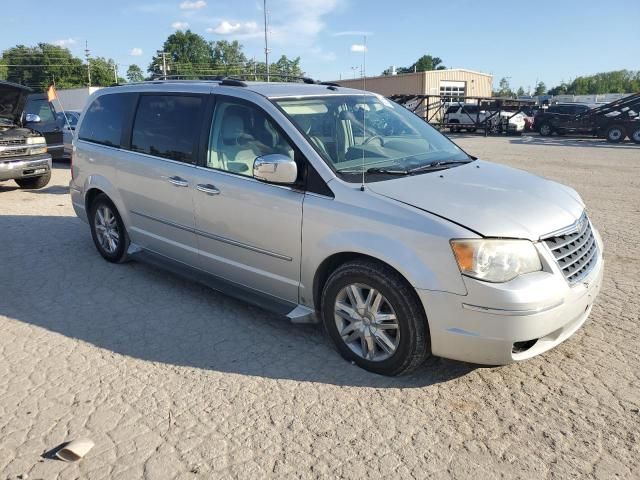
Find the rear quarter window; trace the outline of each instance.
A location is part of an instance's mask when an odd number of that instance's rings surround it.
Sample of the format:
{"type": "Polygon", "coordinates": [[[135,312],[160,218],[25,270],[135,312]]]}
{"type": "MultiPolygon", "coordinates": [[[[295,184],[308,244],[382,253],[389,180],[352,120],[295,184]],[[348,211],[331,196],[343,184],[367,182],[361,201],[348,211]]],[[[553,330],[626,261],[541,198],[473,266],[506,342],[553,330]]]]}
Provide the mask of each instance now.
{"type": "Polygon", "coordinates": [[[171,95],[141,95],[139,102],[133,126],[130,150],[187,163],[195,163],[195,154],[196,142],[199,136],[204,103],[203,96],[171,95]]]}
{"type": "Polygon", "coordinates": [[[78,139],[113,147],[120,147],[123,127],[127,120],[136,97],[135,94],[121,94],[115,93],[102,95],[95,99],[88,108],[84,116],[78,135],[78,139]]]}

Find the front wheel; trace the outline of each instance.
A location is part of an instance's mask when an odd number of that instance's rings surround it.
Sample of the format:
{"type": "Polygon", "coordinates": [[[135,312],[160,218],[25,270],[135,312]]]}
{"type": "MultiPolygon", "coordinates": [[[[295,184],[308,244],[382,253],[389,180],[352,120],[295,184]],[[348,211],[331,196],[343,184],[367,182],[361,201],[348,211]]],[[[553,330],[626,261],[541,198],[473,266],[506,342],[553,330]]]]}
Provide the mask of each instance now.
{"type": "Polygon", "coordinates": [[[631,139],[634,143],[639,144],[640,144],[640,127],[639,127],[635,129],[630,136],[631,139]]]}
{"type": "Polygon", "coordinates": [[[18,179],[14,179],[20,188],[25,189],[40,189],[44,187],[49,183],[51,176],[51,172],[49,171],[45,174],[37,177],[33,177],[18,179]]]}
{"type": "Polygon", "coordinates": [[[543,123],[539,128],[539,134],[542,136],[551,136],[553,132],[552,128],[551,127],[548,123],[543,123]]]}
{"type": "Polygon", "coordinates": [[[123,222],[115,206],[105,194],[99,194],[90,206],[90,221],[91,231],[95,246],[103,258],[112,263],[120,263],[126,260],[129,243],[129,239],[123,222]]]}
{"type": "Polygon", "coordinates": [[[430,354],[430,341],[427,320],[413,288],[396,272],[387,266],[371,261],[353,261],[340,266],[329,278],[322,293],[321,314],[326,331],[343,357],[365,369],[378,374],[393,376],[407,373],[419,366],[430,354]]]}
{"type": "Polygon", "coordinates": [[[621,126],[614,125],[607,130],[606,137],[607,141],[611,143],[620,143],[624,139],[626,135],[624,130],[621,126]]]}

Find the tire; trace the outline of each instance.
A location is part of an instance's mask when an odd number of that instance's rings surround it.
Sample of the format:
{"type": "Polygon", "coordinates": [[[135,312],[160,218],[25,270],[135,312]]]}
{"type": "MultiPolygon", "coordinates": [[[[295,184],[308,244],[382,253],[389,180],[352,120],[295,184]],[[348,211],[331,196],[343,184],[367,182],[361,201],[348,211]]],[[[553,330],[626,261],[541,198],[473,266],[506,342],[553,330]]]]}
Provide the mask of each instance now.
{"type": "Polygon", "coordinates": [[[467,128],[466,131],[470,133],[476,132],[477,129],[475,128],[467,128]]]}
{"type": "MultiPolygon", "coordinates": [[[[458,126],[450,126],[449,129],[451,133],[458,133],[460,131],[460,127],[458,126]]],[[[454,123],[456,122],[451,122],[454,123]]]]}
{"type": "Polygon", "coordinates": [[[430,339],[427,320],[414,290],[406,280],[389,267],[373,261],[357,260],[342,265],[331,274],[324,287],[321,300],[321,316],[326,331],[340,354],[346,359],[369,371],[382,375],[393,376],[405,374],[422,364],[430,354],[430,339]],[[353,307],[353,299],[361,299],[361,316],[353,307]],[[361,289],[358,296],[353,295],[353,288],[361,289]],[[345,340],[339,329],[345,334],[345,340]],[[378,294],[383,298],[378,300],[378,294]]]}
{"type": "Polygon", "coordinates": [[[606,134],[606,138],[608,142],[613,143],[619,143],[624,140],[626,136],[626,132],[625,132],[624,128],[618,125],[613,125],[607,130],[606,134]]]}
{"type": "Polygon", "coordinates": [[[103,194],[99,194],[91,204],[89,210],[90,212],[89,219],[92,237],[97,250],[105,260],[114,263],[121,263],[127,260],[127,252],[130,241],[123,222],[116,208],[109,198],[103,194]]]}
{"type": "Polygon", "coordinates": [[[551,136],[553,132],[553,128],[552,130],[550,123],[544,123],[542,124],[541,124],[538,130],[539,134],[542,136],[551,136]]]}
{"type": "Polygon", "coordinates": [[[634,143],[639,144],[640,144],[640,127],[638,127],[631,133],[630,138],[634,143]]]}
{"type": "Polygon", "coordinates": [[[24,178],[15,180],[19,187],[23,189],[40,189],[44,187],[49,183],[51,176],[51,171],[49,171],[45,174],[37,177],[24,178]]]}

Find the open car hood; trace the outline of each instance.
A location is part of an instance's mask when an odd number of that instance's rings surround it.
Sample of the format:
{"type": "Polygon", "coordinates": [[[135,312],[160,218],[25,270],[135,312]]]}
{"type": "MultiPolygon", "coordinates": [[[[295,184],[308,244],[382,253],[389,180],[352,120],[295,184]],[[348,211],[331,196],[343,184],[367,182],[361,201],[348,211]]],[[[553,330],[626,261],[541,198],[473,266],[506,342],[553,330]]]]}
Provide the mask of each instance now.
{"type": "Polygon", "coordinates": [[[453,221],[487,237],[520,238],[536,241],[542,236],[573,224],[582,214],[585,206],[577,193],[571,188],[520,170],[479,160],[446,170],[372,183],[366,186],[374,192],[453,221]]]}
{"type": "Polygon", "coordinates": [[[20,123],[21,117],[26,104],[27,97],[33,91],[27,87],[9,82],[0,81],[0,118],[7,119],[17,125],[20,123]]]}

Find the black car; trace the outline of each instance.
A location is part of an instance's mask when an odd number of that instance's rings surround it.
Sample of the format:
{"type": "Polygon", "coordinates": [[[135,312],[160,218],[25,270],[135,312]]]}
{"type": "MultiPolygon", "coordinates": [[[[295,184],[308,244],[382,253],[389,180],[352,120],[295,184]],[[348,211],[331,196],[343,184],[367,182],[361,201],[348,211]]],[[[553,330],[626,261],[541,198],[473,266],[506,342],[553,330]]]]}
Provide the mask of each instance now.
{"type": "Polygon", "coordinates": [[[591,108],[588,104],[557,104],[551,106],[547,109],[540,109],[536,114],[534,118],[534,130],[543,136],[549,136],[554,133],[558,134],[571,133],[596,134],[596,130],[592,122],[585,118],[583,114],[587,113],[591,108]]]}
{"type": "Polygon", "coordinates": [[[63,131],[57,118],[56,113],[50,101],[49,102],[46,94],[30,94],[27,99],[27,103],[25,109],[25,113],[39,116],[39,122],[27,122],[26,126],[41,133],[46,138],[48,152],[54,160],[62,159],[65,155],[64,150],[63,135],[63,131]]]}

